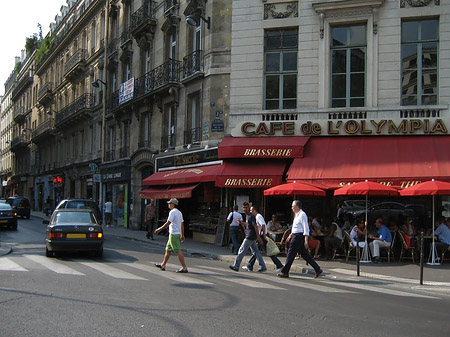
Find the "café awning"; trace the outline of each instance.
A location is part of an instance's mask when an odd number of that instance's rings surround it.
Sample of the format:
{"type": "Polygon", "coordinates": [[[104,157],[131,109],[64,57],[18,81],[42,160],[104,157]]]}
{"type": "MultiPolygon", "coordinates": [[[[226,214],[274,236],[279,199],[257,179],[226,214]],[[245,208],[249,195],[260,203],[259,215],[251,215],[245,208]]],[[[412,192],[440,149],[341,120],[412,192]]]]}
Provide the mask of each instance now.
{"type": "Polygon", "coordinates": [[[216,180],[216,186],[220,187],[237,188],[266,188],[278,185],[282,183],[283,176],[285,169],[287,163],[283,160],[279,161],[275,160],[259,160],[255,159],[249,160],[239,159],[241,160],[230,160],[224,161],[221,171],[216,180]]]}
{"type": "Polygon", "coordinates": [[[199,166],[174,170],[163,171],[157,172],[146,178],[142,182],[142,186],[168,185],[189,184],[205,182],[215,181],[216,177],[221,169],[221,165],[211,165],[209,166],[199,166]]]}
{"type": "Polygon", "coordinates": [[[317,137],[310,139],[305,150],[304,158],[295,158],[287,173],[287,182],[299,181],[308,182],[334,189],[350,183],[367,180],[384,183],[399,188],[404,188],[421,181],[436,179],[450,181],[450,151],[446,150],[450,147],[450,136],[375,136],[373,137],[317,137]]]}
{"type": "Polygon", "coordinates": [[[192,191],[199,185],[197,184],[193,185],[182,186],[170,187],[158,187],[150,188],[143,190],[139,192],[141,199],[164,199],[177,198],[179,199],[192,197],[192,191]]]}
{"type": "Polygon", "coordinates": [[[303,156],[303,149],[309,139],[309,137],[237,137],[224,137],[218,148],[218,155],[220,159],[231,158],[270,158],[274,159],[295,158],[303,156]]]}

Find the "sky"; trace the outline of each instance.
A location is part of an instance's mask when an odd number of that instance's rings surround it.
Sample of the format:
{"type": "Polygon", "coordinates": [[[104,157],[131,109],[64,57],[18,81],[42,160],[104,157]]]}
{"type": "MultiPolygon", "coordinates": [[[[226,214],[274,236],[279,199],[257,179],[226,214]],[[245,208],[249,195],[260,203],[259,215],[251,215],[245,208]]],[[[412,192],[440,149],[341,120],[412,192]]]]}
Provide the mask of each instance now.
{"type": "Polygon", "coordinates": [[[0,45],[2,46],[0,54],[0,95],[3,95],[5,90],[4,84],[14,68],[14,60],[15,56],[20,56],[22,49],[25,49],[25,42],[26,38],[32,36],[34,33],[39,34],[38,22],[42,27],[42,33],[44,38],[49,31],[49,24],[54,21],[55,16],[60,13],[60,9],[62,5],[66,5],[66,0],[1,0],[0,5],[0,45]]]}

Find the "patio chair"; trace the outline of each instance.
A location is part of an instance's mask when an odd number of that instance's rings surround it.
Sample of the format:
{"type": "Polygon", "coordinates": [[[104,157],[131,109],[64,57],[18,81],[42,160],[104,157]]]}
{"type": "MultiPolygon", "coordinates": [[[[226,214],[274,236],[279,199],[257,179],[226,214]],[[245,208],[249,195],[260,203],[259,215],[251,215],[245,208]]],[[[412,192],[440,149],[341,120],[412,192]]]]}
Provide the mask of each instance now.
{"type": "Polygon", "coordinates": [[[344,230],[345,231],[342,231],[344,235],[344,240],[347,244],[346,261],[348,261],[351,253],[353,250],[355,253],[355,258],[356,256],[356,246],[354,245],[348,232],[344,230]]]}
{"type": "MultiPolygon", "coordinates": [[[[336,256],[347,256],[346,243],[345,235],[343,238],[341,241],[340,245],[338,246],[333,247],[332,254],[332,260],[334,260],[336,256]],[[342,253],[344,254],[341,254],[342,253]]],[[[344,233],[342,234],[344,235],[344,233]]]]}
{"type": "Polygon", "coordinates": [[[380,253],[384,251],[386,252],[388,263],[390,262],[391,256],[392,254],[392,258],[394,261],[394,248],[395,240],[397,235],[397,231],[393,232],[391,245],[386,247],[380,247],[380,253]]]}
{"type": "Polygon", "coordinates": [[[401,262],[403,257],[404,257],[404,253],[412,252],[410,257],[407,258],[411,258],[412,262],[415,263],[415,255],[416,253],[415,246],[408,246],[404,237],[405,234],[403,232],[399,232],[399,236],[401,244],[401,250],[399,262],[401,262]]]}
{"type": "Polygon", "coordinates": [[[444,261],[445,254],[448,252],[450,252],[450,245],[449,247],[443,248],[441,254],[442,255],[441,258],[441,263],[445,262],[444,261]]]}

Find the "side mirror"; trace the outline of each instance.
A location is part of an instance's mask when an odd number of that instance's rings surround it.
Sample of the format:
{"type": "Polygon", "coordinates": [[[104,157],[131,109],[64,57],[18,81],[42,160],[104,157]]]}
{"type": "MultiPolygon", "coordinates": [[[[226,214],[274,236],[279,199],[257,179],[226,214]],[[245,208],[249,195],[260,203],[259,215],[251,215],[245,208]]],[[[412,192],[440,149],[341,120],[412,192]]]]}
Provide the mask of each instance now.
{"type": "Polygon", "coordinates": [[[49,225],[50,221],[49,223],[49,220],[43,220],[42,223],[48,225],[49,225]]]}

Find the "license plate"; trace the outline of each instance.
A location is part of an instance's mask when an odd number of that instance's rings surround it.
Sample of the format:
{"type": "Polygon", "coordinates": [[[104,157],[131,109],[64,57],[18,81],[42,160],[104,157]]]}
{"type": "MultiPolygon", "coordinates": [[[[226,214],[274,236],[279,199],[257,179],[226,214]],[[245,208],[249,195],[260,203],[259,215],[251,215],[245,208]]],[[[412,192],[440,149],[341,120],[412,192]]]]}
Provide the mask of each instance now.
{"type": "Polygon", "coordinates": [[[9,221],[7,220],[0,220],[0,223],[6,223],[9,221]]]}
{"type": "Polygon", "coordinates": [[[67,236],[65,237],[70,238],[86,238],[86,234],[74,233],[70,233],[72,234],[67,234],[67,236]]]}

